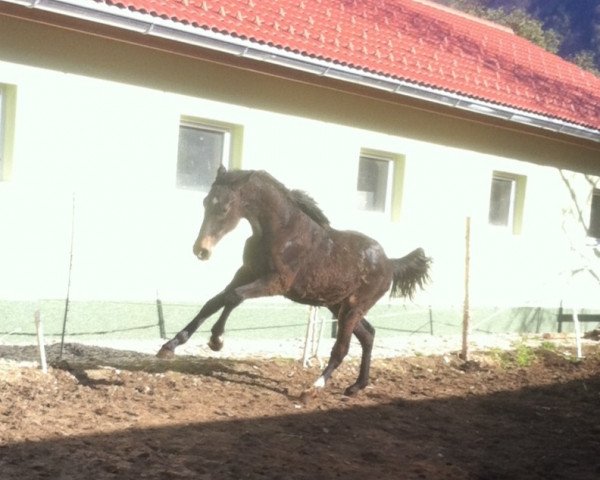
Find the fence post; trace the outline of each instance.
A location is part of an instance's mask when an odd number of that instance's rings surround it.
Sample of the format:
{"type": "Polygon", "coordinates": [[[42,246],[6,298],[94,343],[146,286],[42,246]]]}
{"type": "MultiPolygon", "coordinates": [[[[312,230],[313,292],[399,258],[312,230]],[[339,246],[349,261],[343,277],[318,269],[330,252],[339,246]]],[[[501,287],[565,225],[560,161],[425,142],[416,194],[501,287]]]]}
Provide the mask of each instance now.
{"type": "Polygon", "coordinates": [[[74,247],[75,231],[76,197],[75,190],[72,194],[71,223],[71,231],[69,259],[68,272],[68,276],[64,309],[63,323],[62,327],[60,348],[59,359],[62,359],[64,348],[65,337],[70,303],[70,293],[73,267],[74,247]]]}
{"type": "Polygon", "coordinates": [[[572,317],[574,325],[576,345],[577,359],[582,359],[581,333],[581,330],[579,321],[579,317],[578,313],[579,311],[578,307],[574,305],[572,312],[572,317]]]}
{"type": "Polygon", "coordinates": [[[47,363],[43,330],[43,326],[40,309],[37,309],[34,314],[34,319],[36,330],[38,346],[38,350],[40,358],[40,365],[43,373],[47,373],[48,371],[47,363]]]}
{"type": "Polygon", "coordinates": [[[161,339],[165,339],[167,338],[166,333],[165,323],[163,309],[162,302],[160,299],[157,290],[156,302],[157,308],[158,320],[159,334],[161,339]]]}
{"type": "Polygon", "coordinates": [[[469,298],[470,266],[471,219],[468,215],[465,222],[465,259],[464,282],[464,292],[463,315],[462,347],[461,358],[465,361],[469,361],[469,351],[468,340],[469,334],[470,312],[469,298]]]}
{"type": "Polygon", "coordinates": [[[429,319],[430,331],[430,335],[432,336],[434,335],[433,318],[433,314],[432,307],[433,306],[429,305],[429,319]]]}

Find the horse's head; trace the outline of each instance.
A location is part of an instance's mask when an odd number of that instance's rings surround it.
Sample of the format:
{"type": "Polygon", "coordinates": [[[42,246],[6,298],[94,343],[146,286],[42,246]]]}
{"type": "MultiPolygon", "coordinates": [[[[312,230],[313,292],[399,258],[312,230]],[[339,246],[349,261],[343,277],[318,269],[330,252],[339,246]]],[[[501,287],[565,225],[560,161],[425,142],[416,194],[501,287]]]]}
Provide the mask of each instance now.
{"type": "Polygon", "coordinates": [[[219,177],[225,174],[225,169],[223,168],[218,171],[217,179],[211,188],[203,203],[204,207],[204,217],[199,234],[194,244],[193,249],[194,255],[201,260],[205,260],[209,259],[213,248],[221,239],[226,234],[236,227],[241,217],[241,205],[239,193],[232,185],[218,183],[219,177]]]}

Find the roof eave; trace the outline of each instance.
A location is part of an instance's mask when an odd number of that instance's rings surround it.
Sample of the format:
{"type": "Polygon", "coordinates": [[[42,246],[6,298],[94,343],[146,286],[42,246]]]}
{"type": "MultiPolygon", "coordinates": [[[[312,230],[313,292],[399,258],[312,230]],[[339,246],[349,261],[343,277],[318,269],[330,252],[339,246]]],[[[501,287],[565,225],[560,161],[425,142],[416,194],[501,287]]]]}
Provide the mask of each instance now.
{"type": "Polygon", "coordinates": [[[78,0],[0,0],[0,1],[46,12],[62,15],[163,39],[203,48],[310,74],[412,98],[510,122],[600,143],[600,131],[565,121],[435,88],[396,78],[385,76],[279,48],[240,38],[228,34],[201,28],[170,20],[101,3],[78,0]]]}

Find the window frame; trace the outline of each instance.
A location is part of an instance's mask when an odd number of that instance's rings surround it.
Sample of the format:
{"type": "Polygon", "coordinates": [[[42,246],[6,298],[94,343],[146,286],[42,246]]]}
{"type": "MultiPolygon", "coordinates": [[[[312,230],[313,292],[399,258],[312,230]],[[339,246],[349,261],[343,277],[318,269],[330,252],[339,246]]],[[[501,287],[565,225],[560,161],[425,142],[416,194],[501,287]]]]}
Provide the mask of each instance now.
{"type": "Polygon", "coordinates": [[[359,192],[358,187],[360,169],[360,161],[363,159],[369,159],[375,161],[383,161],[388,163],[388,172],[385,195],[384,210],[372,210],[356,207],[359,211],[369,215],[386,217],[390,219],[394,222],[399,221],[401,214],[401,208],[404,179],[405,165],[405,156],[401,154],[366,148],[362,148],[358,157],[356,180],[355,195],[359,192]]]}
{"type": "Polygon", "coordinates": [[[521,234],[523,226],[523,219],[527,178],[526,176],[503,171],[493,171],[491,176],[488,203],[488,214],[487,223],[489,227],[501,231],[506,231],[516,235],[521,234]],[[492,189],[494,180],[510,181],[512,185],[509,202],[509,217],[506,225],[496,225],[491,223],[490,218],[492,203],[492,189]]]}
{"type": "Polygon", "coordinates": [[[587,230],[587,238],[600,239],[600,189],[594,187],[590,195],[589,218],[589,222],[587,230]],[[595,204],[594,199],[598,200],[595,204]]]}
{"type": "MultiPolygon", "coordinates": [[[[223,149],[221,153],[221,162],[227,169],[236,169],[241,168],[241,160],[243,136],[243,130],[242,126],[234,124],[188,116],[181,116],[178,126],[178,138],[177,145],[178,151],[180,146],[180,136],[181,128],[189,128],[211,132],[220,133],[224,135],[223,142],[223,149]]],[[[175,186],[178,190],[202,192],[206,193],[210,187],[200,186],[187,186],[179,184],[179,154],[177,152],[175,170],[175,186]]]]}
{"type": "Polygon", "coordinates": [[[7,84],[0,83],[0,182],[10,180],[12,173],[13,154],[15,127],[16,103],[16,86],[7,84]]]}

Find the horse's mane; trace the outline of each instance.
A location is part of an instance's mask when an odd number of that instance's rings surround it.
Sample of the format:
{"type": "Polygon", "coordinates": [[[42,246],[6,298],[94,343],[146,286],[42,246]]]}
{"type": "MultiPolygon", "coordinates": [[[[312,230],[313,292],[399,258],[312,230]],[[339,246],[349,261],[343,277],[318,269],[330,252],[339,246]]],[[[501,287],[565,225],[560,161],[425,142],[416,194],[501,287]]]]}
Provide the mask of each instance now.
{"type": "Polygon", "coordinates": [[[323,227],[330,227],[330,222],[328,218],[320,208],[315,200],[305,192],[300,190],[295,189],[293,190],[288,190],[292,200],[298,207],[318,224],[323,227]]]}
{"type": "Polygon", "coordinates": [[[248,180],[251,176],[257,176],[264,180],[273,186],[301,210],[319,225],[323,227],[329,227],[330,223],[329,219],[320,208],[315,200],[305,192],[300,190],[294,189],[290,190],[283,184],[267,172],[262,170],[255,171],[251,170],[234,170],[225,172],[219,173],[214,183],[216,185],[230,185],[248,180]]]}

